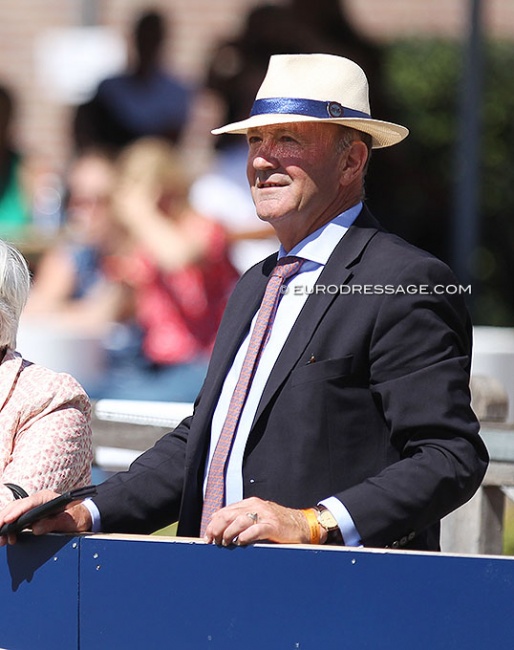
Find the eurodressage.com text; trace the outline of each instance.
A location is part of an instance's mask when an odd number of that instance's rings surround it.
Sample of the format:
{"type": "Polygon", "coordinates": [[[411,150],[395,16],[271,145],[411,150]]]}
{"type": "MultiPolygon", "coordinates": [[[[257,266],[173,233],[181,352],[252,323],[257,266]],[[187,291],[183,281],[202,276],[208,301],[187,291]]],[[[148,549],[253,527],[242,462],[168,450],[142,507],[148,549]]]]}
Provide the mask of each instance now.
{"type": "Polygon", "coordinates": [[[318,295],[326,294],[331,295],[420,295],[465,295],[463,294],[471,295],[471,285],[466,286],[454,284],[446,285],[438,284],[434,285],[422,284],[393,285],[389,284],[367,284],[339,285],[331,284],[327,285],[323,284],[317,284],[313,286],[302,285],[284,286],[281,288],[282,294],[305,295],[309,295],[313,294],[318,295]]]}

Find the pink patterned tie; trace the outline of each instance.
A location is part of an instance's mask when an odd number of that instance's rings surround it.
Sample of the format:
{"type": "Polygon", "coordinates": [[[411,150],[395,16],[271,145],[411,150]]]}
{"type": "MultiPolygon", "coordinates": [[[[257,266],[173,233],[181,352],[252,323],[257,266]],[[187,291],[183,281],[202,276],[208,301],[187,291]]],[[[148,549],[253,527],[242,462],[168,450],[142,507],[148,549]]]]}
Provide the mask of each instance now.
{"type": "Polygon", "coordinates": [[[298,272],[304,260],[290,255],[279,260],[271,275],[262,301],[237,383],[232,396],[224,424],[210,464],[202,515],[201,528],[202,537],[213,514],[224,505],[225,485],[225,468],[239,420],[245,403],[260,355],[268,340],[278,305],[282,285],[285,280],[298,272]]]}

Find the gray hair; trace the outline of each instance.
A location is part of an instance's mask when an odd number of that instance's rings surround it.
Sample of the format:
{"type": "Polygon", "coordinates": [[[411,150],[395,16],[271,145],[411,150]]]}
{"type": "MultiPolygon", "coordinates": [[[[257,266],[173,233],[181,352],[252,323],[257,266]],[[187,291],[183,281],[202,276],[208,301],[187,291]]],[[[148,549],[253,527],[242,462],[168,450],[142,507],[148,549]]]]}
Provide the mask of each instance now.
{"type": "Polygon", "coordinates": [[[340,130],[340,136],[337,142],[338,152],[341,153],[347,149],[355,140],[360,140],[365,143],[368,150],[368,157],[365,170],[367,169],[372,150],[372,136],[366,133],[350,127],[344,126],[340,130]]]}
{"type": "Polygon", "coordinates": [[[363,171],[361,195],[361,200],[365,200],[365,179],[368,169],[372,152],[372,136],[366,133],[353,128],[341,125],[339,132],[339,136],[336,142],[336,149],[339,154],[342,154],[355,141],[362,141],[366,146],[368,152],[368,156],[363,171]]]}
{"type": "Polygon", "coordinates": [[[20,317],[28,298],[30,287],[30,274],[26,260],[17,249],[4,241],[0,239],[0,348],[9,347],[14,349],[16,345],[16,340],[20,317]]]}

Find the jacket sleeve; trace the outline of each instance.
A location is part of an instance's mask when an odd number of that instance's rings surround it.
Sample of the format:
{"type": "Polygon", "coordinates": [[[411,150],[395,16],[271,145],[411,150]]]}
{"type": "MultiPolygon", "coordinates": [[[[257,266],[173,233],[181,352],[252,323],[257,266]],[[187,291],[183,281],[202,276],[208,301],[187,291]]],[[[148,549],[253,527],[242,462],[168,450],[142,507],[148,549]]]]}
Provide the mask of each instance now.
{"type": "Polygon", "coordinates": [[[150,533],[178,520],[183,487],[186,446],[191,416],[182,422],[171,432],[166,434],[151,448],[145,452],[133,462],[127,471],[117,473],[99,486],[94,501],[100,511],[101,519],[101,531],[108,532],[150,533]]]}
{"type": "Polygon", "coordinates": [[[457,282],[447,267],[434,258],[421,258],[402,270],[395,284],[407,292],[390,295],[383,301],[375,322],[370,347],[370,389],[390,432],[390,442],[400,458],[378,474],[336,495],[349,511],[365,546],[388,546],[401,539],[403,545],[469,499],[479,487],[488,463],[487,451],[478,434],[479,426],[470,404],[469,378],[471,353],[471,327],[462,295],[458,295],[457,282]]]}

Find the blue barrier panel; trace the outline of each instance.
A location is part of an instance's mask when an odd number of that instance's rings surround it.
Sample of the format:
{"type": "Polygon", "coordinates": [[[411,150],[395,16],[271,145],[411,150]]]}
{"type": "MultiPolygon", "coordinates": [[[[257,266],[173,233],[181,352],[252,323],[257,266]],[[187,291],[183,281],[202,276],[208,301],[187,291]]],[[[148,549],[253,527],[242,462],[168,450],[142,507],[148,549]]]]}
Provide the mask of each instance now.
{"type": "Polygon", "coordinates": [[[478,650],[514,647],[514,558],[483,556],[456,556],[402,552],[259,545],[254,547],[224,549],[197,543],[165,538],[100,536],[81,537],[51,536],[37,539],[25,534],[17,546],[0,549],[0,648],[11,650],[103,650],[152,648],[266,650],[285,649],[316,650],[326,647],[383,650],[412,647],[418,650],[478,650]]]}
{"type": "Polygon", "coordinates": [[[50,535],[38,539],[29,534],[23,534],[16,545],[0,548],[0,647],[10,650],[41,650],[72,649],[78,647],[78,590],[79,540],[73,537],[50,535]]]}
{"type": "Polygon", "coordinates": [[[80,650],[163,648],[225,650],[253,650],[342,648],[384,650],[411,647],[420,650],[478,650],[514,647],[514,558],[440,555],[402,552],[259,545],[247,548],[222,548],[184,541],[137,537],[92,536],[81,539],[80,596],[81,625],[80,650]]]}

